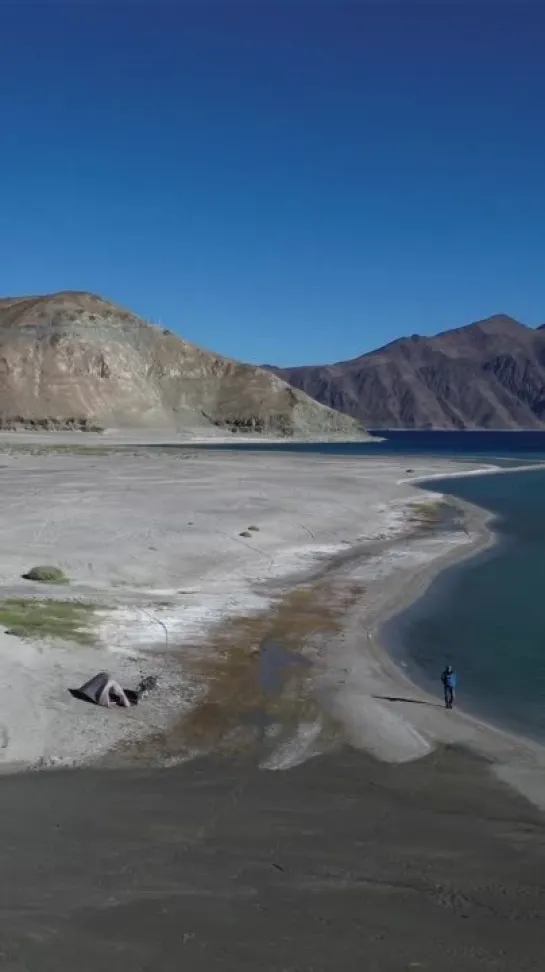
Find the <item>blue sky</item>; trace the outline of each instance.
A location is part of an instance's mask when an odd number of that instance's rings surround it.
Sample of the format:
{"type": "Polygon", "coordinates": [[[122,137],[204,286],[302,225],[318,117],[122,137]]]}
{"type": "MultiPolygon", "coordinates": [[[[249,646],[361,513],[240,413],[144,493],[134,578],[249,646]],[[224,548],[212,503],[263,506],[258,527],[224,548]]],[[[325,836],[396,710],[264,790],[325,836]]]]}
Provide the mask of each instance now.
{"type": "Polygon", "coordinates": [[[545,5],[484,3],[292,2],[145,3],[35,2],[0,4],[0,131],[0,294],[11,295],[77,288],[100,293],[206,347],[249,361],[288,364],[327,362],[352,357],[405,333],[430,333],[502,311],[533,325],[545,321],[545,60],[543,56],[545,5]]]}

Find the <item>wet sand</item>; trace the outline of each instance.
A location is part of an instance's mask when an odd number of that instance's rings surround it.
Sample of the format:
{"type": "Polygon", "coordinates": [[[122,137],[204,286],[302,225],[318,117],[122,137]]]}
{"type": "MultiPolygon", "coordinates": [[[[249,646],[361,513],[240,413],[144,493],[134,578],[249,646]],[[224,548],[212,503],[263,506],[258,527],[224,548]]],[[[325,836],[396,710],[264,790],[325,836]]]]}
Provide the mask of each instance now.
{"type": "Polygon", "coordinates": [[[319,757],[284,773],[260,771],[250,762],[197,761],[171,770],[103,772],[81,770],[3,778],[0,811],[3,906],[0,910],[0,956],[5,972],[92,972],[130,967],[133,972],[222,970],[388,972],[418,969],[427,972],[528,972],[543,969],[545,901],[545,828],[543,817],[517,793],[484,772],[480,760],[455,749],[441,749],[419,761],[394,766],[374,761],[370,756],[345,748],[341,754],[319,757]]]}

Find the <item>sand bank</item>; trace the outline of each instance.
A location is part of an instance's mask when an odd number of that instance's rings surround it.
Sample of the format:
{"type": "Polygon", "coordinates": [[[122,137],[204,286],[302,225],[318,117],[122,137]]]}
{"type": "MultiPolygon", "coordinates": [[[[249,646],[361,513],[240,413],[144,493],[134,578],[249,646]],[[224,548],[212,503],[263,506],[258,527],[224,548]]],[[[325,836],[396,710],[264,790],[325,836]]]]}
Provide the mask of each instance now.
{"type": "MultiPolygon", "coordinates": [[[[260,616],[301,578],[354,551],[377,549],[373,570],[378,576],[388,563],[412,563],[415,553],[404,549],[404,537],[425,497],[401,479],[406,475],[406,459],[366,460],[320,456],[146,452],[137,448],[129,454],[78,453],[69,449],[37,455],[8,451],[0,455],[3,502],[0,517],[0,591],[3,597],[71,600],[94,605],[93,644],[0,634],[4,678],[0,690],[0,757],[2,765],[67,765],[98,758],[113,747],[140,735],[163,732],[175,717],[192,710],[208,691],[206,679],[196,665],[209,632],[228,618],[260,616]],[[112,670],[127,687],[151,671],[162,676],[161,692],[129,714],[86,708],[67,693],[101,668],[112,670]],[[21,581],[21,575],[35,564],[54,564],[64,571],[71,583],[60,588],[21,581]]],[[[413,472],[424,477],[453,468],[449,461],[410,460],[413,472]]],[[[444,542],[462,545],[469,539],[462,532],[419,551],[418,558],[436,557],[444,542]]]]}
{"type": "MultiPolygon", "coordinates": [[[[424,561],[413,570],[392,572],[386,581],[374,579],[367,587],[367,598],[346,614],[342,634],[328,654],[326,684],[329,677],[334,680],[332,699],[334,710],[346,725],[352,743],[366,749],[380,759],[396,763],[422,758],[443,745],[464,746],[482,757],[496,776],[514,787],[541,809],[545,809],[545,747],[534,741],[514,734],[464,711],[459,706],[447,714],[442,703],[439,679],[436,694],[431,694],[410,680],[402,662],[392,660],[381,638],[386,624],[424,594],[439,571],[464,558],[481,552],[497,542],[493,531],[493,516],[486,511],[457,500],[464,513],[468,539],[467,547],[444,547],[438,557],[424,561]]],[[[368,568],[363,565],[355,565],[350,571],[350,582],[356,582],[368,568]]]]}
{"type": "Polygon", "coordinates": [[[56,445],[66,445],[92,449],[98,447],[110,448],[155,446],[222,445],[236,446],[242,444],[261,445],[266,444],[295,445],[306,442],[319,443],[351,442],[355,443],[383,441],[380,436],[370,435],[364,431],[348,440],[345,435],[332,433],[321,438],[293,437],[255,434],[229,433],[219,428],[210,427],[203,433],[203,429],[177,431],[169,429],[125,429],[108,428],[100,432],[93,432],[76,430],[62,431],[34,431],[30,429],[15,431],[0,431],[0,445],[11,445],[15,447],[30,444],[45,448],[56,445]]]}
{"type": "Polygon", "coordinates": [[[381,647],[379,633],[385,620],[422,593],[439,569],[493,541],[485,512],[467,507],[465,523],[453,516],[443,527],[438,495],[416,487],[423,479],[474,472],[474,465],[443,460],[407,458],[355,458],[312,455],[160,452],[137,449],[128,454],[55,452],[37,455],[7,451],[0,458],[4,502],[0,516],[0,588],[3,598],[53,599],[93,605],[90,641],[0,634],[4,678],[0,693],[0,757],[3,767],[74,765],[104,758],[123,761],[133,756],[163,763],[225,748],[257,746],[262,768],[287,768],[348,741],[385,761],[400,762],[421,758],[443,743],[464,743],[495,763],[496,771],[540,803],[543,797],[535,773],[545,767],[542,747],[487,726],[459,711],[450,713],[413,686],[381,647]],[[132,712],[104,711],[76,702],[67,692],[102,668],[111,671],[129,688],[144,674],[159,674],[160,691],[132,712]],[[306,668],[265,699],[259,681],[260,648],[271,640],[305,658],[306,668]],[[61,567],[71,582],[62,588],[30,583],[20,577],[30,566],[47,563],[61,567]]]}

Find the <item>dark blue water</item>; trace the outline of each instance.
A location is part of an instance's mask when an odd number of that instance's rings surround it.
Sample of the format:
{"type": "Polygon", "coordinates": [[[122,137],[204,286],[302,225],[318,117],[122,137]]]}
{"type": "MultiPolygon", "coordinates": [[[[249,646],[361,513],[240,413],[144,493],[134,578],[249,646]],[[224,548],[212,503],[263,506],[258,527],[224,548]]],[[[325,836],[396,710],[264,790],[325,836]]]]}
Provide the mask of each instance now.
{"type": "Polygon", "coordinates": [[[449,455],[457,457],[496,457],[534,459],[545,459],[545,431],[420,431],[376,430],[375,435],[383,437],[383,441],[314,443],[287,440],[283,442],[237,442],[236,437],[230,443],[189,445],[182,447],[201,450],[249,452],[287,452],[353,456],[410,455],[449,455]]]}
{"type": "Polygon", "coordinates": [[[441,574],[423,598],[409,609],[393,626],[398,647],[401,640],[412,675],[440,691],[439,674],[447,661],[457,668],[459,700],[464,706],[531,736],[545,739],[545,470],[528,471],[430,482],[429,487],[464,499],[493,511],[500,541],[493,549],[441,574]]]}

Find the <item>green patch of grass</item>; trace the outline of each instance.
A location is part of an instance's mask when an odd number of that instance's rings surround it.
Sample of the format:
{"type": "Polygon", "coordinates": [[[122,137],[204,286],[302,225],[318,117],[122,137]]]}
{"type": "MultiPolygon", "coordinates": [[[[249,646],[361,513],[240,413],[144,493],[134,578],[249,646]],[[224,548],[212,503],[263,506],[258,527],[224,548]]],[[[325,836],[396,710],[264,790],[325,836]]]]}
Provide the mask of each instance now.
{"type": "Polygon", "coordinates": [[[0,602],[0,624],[9,633],[22,638],[44,639],[51,638],[74,641],[83,644],[91,644],[95,640],[88,626],[97,607],[91,604],[69,601],[58,601],[54,599],[41,600],[20,598],[8,598],[0,602]]]}
{"type": "Polygon", "coordinates": [[[26,573],[22,575],[23,579],[52,584],[68,584],[69,580],[61,569],[55,566],[49,565],[34,566],[26,573]]]}
{"type": "Polygon", "coordinates": [[[445,502],[440,501],[419,502],[411,504],[411,512],[408,520],[423,530],[432,530],[438,525],[444,513],[445,507],[445,502]]]}

